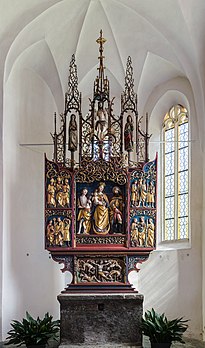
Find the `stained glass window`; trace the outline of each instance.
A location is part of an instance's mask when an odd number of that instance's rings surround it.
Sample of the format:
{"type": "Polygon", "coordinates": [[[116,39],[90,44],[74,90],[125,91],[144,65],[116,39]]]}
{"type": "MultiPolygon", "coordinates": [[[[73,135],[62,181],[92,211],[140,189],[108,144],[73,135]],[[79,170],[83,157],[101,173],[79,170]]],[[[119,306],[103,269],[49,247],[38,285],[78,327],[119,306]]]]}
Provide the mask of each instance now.
{"type": "Polygon", "coordinates": [[[180,105],[174,105],[164,117],[163,130],[164,145],[163,150],[163,171],[164,181],[163,179],[164,187],[164,215],[164,227],[163,240],[170,240],[189,239],[189,227],[188,223],[189,217],[189,140],[189,131],[188,114],[186,108],[180,105]]]}

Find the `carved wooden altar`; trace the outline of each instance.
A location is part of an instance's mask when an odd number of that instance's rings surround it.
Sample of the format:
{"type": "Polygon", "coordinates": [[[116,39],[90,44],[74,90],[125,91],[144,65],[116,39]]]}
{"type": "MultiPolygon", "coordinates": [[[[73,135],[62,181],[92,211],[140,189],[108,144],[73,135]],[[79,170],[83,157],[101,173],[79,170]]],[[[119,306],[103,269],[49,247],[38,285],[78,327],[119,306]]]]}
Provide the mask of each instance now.
{"type": "Polygon", "coordinates": [[[68,87],[65,97],[64,112],[58,116],[54,115],[55,130],[52,135],[54,146],[54,153],[52,161],[45,157],[45,247],[50,253],[55,261],[63,264],[62,272],[69,271],[73,274],[72,281],[63,292],[100,292],[104,291],[113,292],[129,292],[133,290],[128,280],[128,275],[131,270],[138,270],[137,264],[141,263],[147,259],[151,251],[155,248],[156,232],[156,180],[157,164],[156,159],[149,161],[148,152],[149,137],[148,130],[148,114],[144,119],[138,117],[137,104],[137,96],[134,90],[133,68],[131,58],[127,59],[124,90],[121,96],[121,111],[119,115],[114,114],[114,99],[110,95],[110,84],[105,72],[103,51],[105,42],[101,30],[100,37],[96,40],[99,45],[99,60],[98,73],[94,83],[92,97],[89,101],[89,108],[87,114],[82,114],[81,101],[81,94],[78,89],[77,65],[73,54],[69,69],[68,87]]]}

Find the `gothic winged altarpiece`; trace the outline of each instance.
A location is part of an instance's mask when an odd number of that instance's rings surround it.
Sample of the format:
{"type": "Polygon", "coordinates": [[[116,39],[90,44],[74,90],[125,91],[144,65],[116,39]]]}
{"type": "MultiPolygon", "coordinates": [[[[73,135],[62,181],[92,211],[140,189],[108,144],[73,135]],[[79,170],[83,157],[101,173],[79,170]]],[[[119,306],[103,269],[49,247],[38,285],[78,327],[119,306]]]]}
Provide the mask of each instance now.
{"type": "Polygon", "coordinates": [[[70,271],[72,275],[72,282],[66,287],[65,292],[87,292],[91,291],[128,292],[133,290],[128,280],[128,275],[131,270],[138,270],[138,265],[147,259],[151,251],[155,248],[156,232],[156,180],[157,164],[156,159],[149,162],[148,153],[149,136],[148,132],[148,114],[144,119],[138,117],[137,104],[137,96],[134,90],[134,84],[132,62],[129,56],[127,60],[124,91],[121,96],[121,113],[117,116],[114,112],[114,98],[111,98],[109,81],[105,73],[104,58],[103,54],[105,41],[101,30],[100,37],[96,40],[99,45],[99,60],[98,73],[94,82],[92,99],[89,99],[89,106],[87,114],[83,114],[81,110],[81,94],[78,89],[77,65],[73,54],[69,69],[68,88],[65,94],[65,101],[64,112],[58,117],[54,114],[55,129],[52,135],[54,146],[54,153],[52,161],[45,157],[45,246],[55,261],[63,264],[62,272],[70,271]]]}

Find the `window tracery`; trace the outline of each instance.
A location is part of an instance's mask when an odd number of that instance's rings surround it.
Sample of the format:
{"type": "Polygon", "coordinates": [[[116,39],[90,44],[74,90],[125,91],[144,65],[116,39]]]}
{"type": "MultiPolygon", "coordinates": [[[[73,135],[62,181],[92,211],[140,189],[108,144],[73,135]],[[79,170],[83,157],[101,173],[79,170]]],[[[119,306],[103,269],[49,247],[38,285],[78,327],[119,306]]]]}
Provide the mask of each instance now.
{"type": "Polygon", "coordinates": [[[163,214],[164,218],[164,232],[162,237],[163,241],[189,239],[189,126],[188,113],[186,108],[179,104],[172,107],[164,117],[163,128],[164,147],[163,150],[163,178],[164,188],[163,192],[164,196],[163,200],[164,204],[163,214]]]}

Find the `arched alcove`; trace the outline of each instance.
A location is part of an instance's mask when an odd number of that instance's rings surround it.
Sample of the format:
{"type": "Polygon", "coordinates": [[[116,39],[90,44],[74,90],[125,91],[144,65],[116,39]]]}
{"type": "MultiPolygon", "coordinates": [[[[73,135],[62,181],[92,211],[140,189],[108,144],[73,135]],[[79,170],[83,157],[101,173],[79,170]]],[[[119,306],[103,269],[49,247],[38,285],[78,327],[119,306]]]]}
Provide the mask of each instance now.
{"type": "Polygon", "coordinates": [[[148,261],[140,266],[141,270],[137,275],[138,279],[138,288],[145,294],[145,309],[157,308],[160,313],[165,308],[170,317],[173,317],[176,310],[187,318],[192,318],[194,330],[200,323],[202,313],[201,308],[202,304],[200,299],[202,282],[200,275],[202,270],[201,255],[201,226],[200,222],[202,211],[203,198],[201,189],[202,185],[201,150],[201,145],[197,137],[198,127],[197,118],[192,90],[190,84],[182,78],[177,78],[164,84],[153,90],[145,105],[146,110],[148,110],[150,115],[150,127],[149,131],[152,135],[150,142],[151,156],[158,152],[158,210],[157,223],[158,245],[157,250],[153,252],[148,261]],[[163,227],[161,219],[161,204],[162,200],[161,181],[161,156],[162,136],[161,138],[163,119],[165,114],[169,111],[170,107],[177,104],[180,104],[186,107],[189,113],[189,117],[191,126],[190,139],[190,167],[191,171],[190,184],[190,193],[191,197],[190,204],[190,229],[191,237],[189,243],[179,244],[175,243],[163,245],[160,236],[163,227]],[[197,312],[191,310],[190,301],[192,306],[197,309],[197,312]]]}

